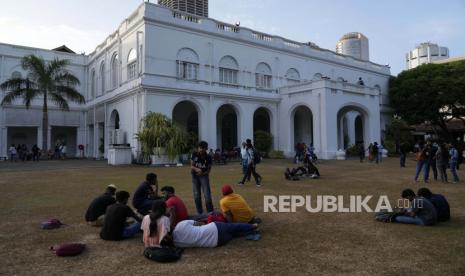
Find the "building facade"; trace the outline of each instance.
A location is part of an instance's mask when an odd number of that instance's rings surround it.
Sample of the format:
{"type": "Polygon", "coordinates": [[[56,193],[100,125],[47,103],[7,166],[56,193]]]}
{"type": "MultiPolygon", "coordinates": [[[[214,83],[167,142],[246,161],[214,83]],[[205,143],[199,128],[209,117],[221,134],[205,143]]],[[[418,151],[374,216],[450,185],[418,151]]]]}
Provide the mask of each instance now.
{"type": "MultiPolygon", "coordinates": [[[[49,135],[50,148],[57,140],[66,141],[70,154],[104,158],[112,144],[129,143],[135,156],[141,147],[135,137],[139,128],[141,118],[149,111],[162,113],[171,118],[187,130],[196,133],[199,138],[208,142],[210,148],[230,149],[253,135],[255,130],[264,130],[273,134],[273,147],[289,156],[293,154],[296,142],[312,143],[321,158],[334,159],[337,151],[358,140],[366,144],[381,140],[382,132],[389,122],[390,114],[387,95],[390,72],[389,67],[341,55],[306,44],[267,34],[145,2],[89,55],[79,55],[12,45],[0,44],[0,83],[16,74],[28,74],[20,68],[20,59],[27,54],[37,54],[48,60],[57,57],[71,59],[70,70],[80,78],[82,84],[77,88],[87,99],[86,105],[72,105],[70,113],[51,108],[49,135]],[[359,77],[363,78],[365,85],[356,84],[359,77]],[[80,152],[76,145],[84,145],[84,151],[80,152]]],[[[41,144],[41,117],[40,100],[32,104],[31,110],[26,110],[20,100],[13,105],[0,107],[0,156],[6,156],[9,143],[41,144]]]]}
{"type": "Polygon", "coordinates": [[[428,42],[420,44],[415,48],[410,51],[406,55],[406,66],[408,70],[416,67],[420,65],[434,62],[449,58],[449,51],[447,47],[443,47],[433,43],[428,42]]]}
{"type": "Polygon", "coordinates": [[[362,60],[369,61],[369,42],[367,37],[362,34],[358,32],[353,32],[345,34],[337,43],[336,46],[336,53],[351,56],[362,60]]]}

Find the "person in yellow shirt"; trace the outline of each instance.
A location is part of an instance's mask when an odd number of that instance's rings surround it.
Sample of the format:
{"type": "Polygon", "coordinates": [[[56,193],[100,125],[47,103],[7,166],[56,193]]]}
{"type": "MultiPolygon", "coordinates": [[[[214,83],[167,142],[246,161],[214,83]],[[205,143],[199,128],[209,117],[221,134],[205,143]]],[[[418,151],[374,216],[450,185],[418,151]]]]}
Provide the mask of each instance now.
{"type": "Polygon", "coordinates": [[[241,195],[234,193],[232,187],[229,185],[223,185],[222,190],[223,197],[220,201],[220,207],[223,214],[228,222],[241,223],[255,223],[255,213],[250,207],[241,195]]]}

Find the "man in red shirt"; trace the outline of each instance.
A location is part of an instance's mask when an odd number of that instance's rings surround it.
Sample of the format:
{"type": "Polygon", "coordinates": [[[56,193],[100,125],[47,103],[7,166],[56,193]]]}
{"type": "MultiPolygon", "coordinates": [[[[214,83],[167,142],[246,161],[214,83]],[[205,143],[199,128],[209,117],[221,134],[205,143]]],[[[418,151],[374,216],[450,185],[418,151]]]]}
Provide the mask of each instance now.
{"type": "Polygon", "coordinates": [[[175,189],[171,186],[165,186],[160,189],[164,196],[167,209],[167,215],[169,215],[171,222],[171,229],[173,229],[180,221],[188,219],[188,212],[186,207],[184,203],[180,198],[175,195],[175,189]]]}

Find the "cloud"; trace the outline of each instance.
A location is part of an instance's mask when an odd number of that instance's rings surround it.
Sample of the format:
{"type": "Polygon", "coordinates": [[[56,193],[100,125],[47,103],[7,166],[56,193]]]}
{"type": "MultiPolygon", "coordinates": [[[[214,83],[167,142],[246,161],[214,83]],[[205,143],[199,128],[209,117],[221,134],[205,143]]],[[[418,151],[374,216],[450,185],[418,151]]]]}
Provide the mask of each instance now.
{"type": "Polygon", "coordinates": [[[60,46],[64,44],[78,53],[84,52],[84,51],[88,53],[94,50],[97,44],[104,40],[107,34],[98,30],[85,30],[64,24],[51,25],[37,24],[33,22],[27,22],[17,17],[4,17],[0,19],[0,42],[14,44],[50,49],[60,46]]]}

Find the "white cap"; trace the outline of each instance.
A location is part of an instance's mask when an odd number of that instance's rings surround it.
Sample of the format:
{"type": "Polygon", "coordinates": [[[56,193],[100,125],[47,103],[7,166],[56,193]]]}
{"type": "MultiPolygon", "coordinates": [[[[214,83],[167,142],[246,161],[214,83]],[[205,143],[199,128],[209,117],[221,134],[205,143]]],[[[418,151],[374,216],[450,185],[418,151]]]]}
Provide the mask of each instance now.
{"type": "Polygon", "coordinates": [[[113,189],[117,190],[117,186],[113,184],[110,184],[106,187],[110,188],[114,188],[113,189]]]}

